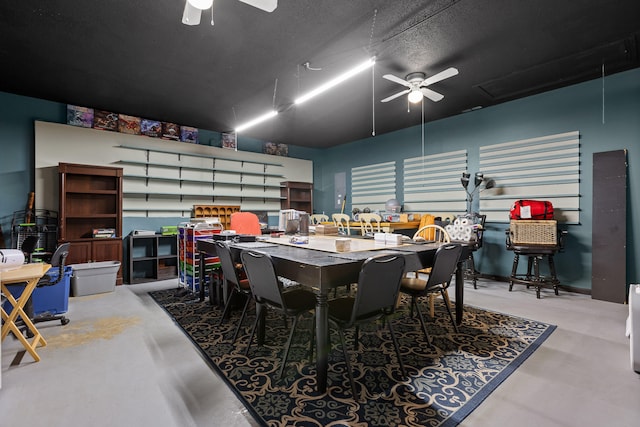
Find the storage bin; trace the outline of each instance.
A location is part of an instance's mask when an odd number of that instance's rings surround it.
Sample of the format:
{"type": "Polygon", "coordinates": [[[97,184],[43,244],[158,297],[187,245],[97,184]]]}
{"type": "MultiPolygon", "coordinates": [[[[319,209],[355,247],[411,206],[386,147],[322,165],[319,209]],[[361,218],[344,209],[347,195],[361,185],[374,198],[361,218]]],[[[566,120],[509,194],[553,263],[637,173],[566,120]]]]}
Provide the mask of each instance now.
{"type": "MultiPolygon", "coordinates": [[[[72,267],[66,266],[64,271],[62,280],[55,285],[36,287],[32,294],[33,311],[35,316],[46,313],[54,315],[68,312],[68,302],[70,287],[70,280],[72,273],[72,267]]],[[[22,294],[25,286],[19,285],[8,285],[9,290],[16,299],[22,294]]],[[[59,267],[53,267],[46,272],[51,281],[56,281],[59,276],[59,267]]],[[[6,300],[3,306],[8,315],[13,310],[11,306],[6,300]]]]}
{"type": "Polygon", "coordinates": [[[511,243],[515,245],[524,245],[528,244],[545,245],[558,245],[557,232],[557,220],[511,220],[509,231],[511,243]]]}
{"type": "Polygon", "coordinates": [[[120,261],[102,261],[98,262],[75,264],[71,265],[73,272],[71,279],[71,288],[73,296],[82,296],[110,292],[115,290],[117,275],[120,265],[120,261]]]}

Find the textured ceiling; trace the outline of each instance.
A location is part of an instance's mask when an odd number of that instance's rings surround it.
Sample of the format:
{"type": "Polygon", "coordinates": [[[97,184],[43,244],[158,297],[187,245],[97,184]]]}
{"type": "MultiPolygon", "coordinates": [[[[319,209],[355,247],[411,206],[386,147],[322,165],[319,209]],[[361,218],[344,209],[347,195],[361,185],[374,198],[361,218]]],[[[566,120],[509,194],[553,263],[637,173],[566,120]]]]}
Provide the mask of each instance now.
{"type": "Polygon", "coordinates": [[[99,1],[75,0],[0,1],[0,91],[226,132],[274,107],[281,112],[277,117],[246,131],[246,135],[263,140],[312,147],[328,147],[371,136],[374,127],[377,135],[420,123],[421,106],[408,107],[405,96],[385,103],[379,101],[404,88],[381,77],[388,72],[402,78],[417,70],[432,75],[449,67],[457,67],[459,74],[429,87],[446,96],[440,102],[425,101],[425,120],[430,121],[594,78],[606,75],[640,66],[640,1],[474,0],[445,1],[385,0],[279,0],[277,10],[269,14],[237,0],[215,0],[213,8],[215,26],[210,26],[210,11],[205,11],[198,27],[181,24],[185,0],[121,0],[99,1]],[[373,72],[367,71],[301,106],[291,106],[295,98],[372,56],[378,58],[373,72]]]}

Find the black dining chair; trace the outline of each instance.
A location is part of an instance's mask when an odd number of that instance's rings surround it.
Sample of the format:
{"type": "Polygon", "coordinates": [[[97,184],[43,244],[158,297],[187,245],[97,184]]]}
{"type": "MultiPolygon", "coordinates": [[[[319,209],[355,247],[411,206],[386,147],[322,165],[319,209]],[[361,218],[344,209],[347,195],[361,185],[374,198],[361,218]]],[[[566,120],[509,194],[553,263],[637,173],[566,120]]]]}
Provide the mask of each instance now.
{"type": "Polygon", "coordinates": [[[420,309],[418,301],[420,297],[428,297],[433,294],[440,294],[445,300],[445,306],[451,319],[454,328],[457,334],[458,330],[448,299],[445,296],[453,276],[456,271],[457,265],[462,252],[462,245],[458,243],[450,243],[442,245],[438,248],[434,256],[433,265],[427,281],[422,280],[410,281],[404,280],[400,288],[401,293],[411,296],[411,311],[416,310],[424,333],[428,343],[431,344],[422,312],[420,309]]]}
{"type": "MultiPolygon", "coordinates": [[[[256,304],[260,305],[262,309],[272,309],[293,320],[289,336],[283,351],[281,366],[278,375],[279,380],[282,376],[285,368],[293,337],[299,320],[303,314],[314,310],[316,302],[316,297],[314,293],[305,289],[298,287],[284,291],[284,286],[277,277],[272,258],[267,254],[250,251],[242,251],[241,258],[256,304]]],[[[261,316],[256,316],[246,349],[245,355],[249,354],[250,348],[261,316]]],[[[315,328],[312,327],[310,342],[310,360],[312,356],[313,341],[315,328]]]]}
{"type": "Polygon", "coordinates": [[[364,262],[360,272],[355,296],[348,296],[328,301],[328,307],[329,325],[338,331],[352,391],[354,399],[359,400],[356,388],[349,356],[346,348],[344,331],[349,328],[355,327],[355,339],[354,348],[357,349],[359,340],[359,325],[382,319],[387,326],[390,332],[403,376],[406,376],[398,344],[389,315],[393,314],[396,306],[401,280],[404,273],[405,257],[396,255],[382,255],[369,258],[364,262]]]}
{"type": "Polygon", "coordinates": [[[223,277],[222,282],[222,286],[231,290],[225,302],[224,310],[219,325],[222,325],[225,320],[228,316],[234,303],[234,299],[236,295],[244,297],[244,302],[242,312],[232,339],[232,343],[235,343],[243,322],[245,318],[248,307],[252,299],[251,290],[248,279],[241,277],[243,273],[242,264],[236,263],[233,259],[232,253],[229,247],[222,241],[215,241],[216,251],[219,258],[223,277]]]}

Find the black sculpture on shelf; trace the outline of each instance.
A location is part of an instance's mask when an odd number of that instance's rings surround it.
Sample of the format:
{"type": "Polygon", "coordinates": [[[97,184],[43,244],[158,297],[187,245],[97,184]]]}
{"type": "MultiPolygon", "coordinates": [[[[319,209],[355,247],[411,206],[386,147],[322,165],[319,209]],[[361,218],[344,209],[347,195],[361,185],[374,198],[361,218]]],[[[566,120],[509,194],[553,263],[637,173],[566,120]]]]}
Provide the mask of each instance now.
{"type": "Polygon", "coordinates": [[[476,194],[477,194],[481,191],[491,189],[495,187],[495,180],[491,178],[485,178],[483,172],[476,172],[474,178],[474,189],[470,191],[468,190],[471,175],[467,172],[462,172],[461,183],[464,188],[467,195],[467,213],[470,214],[472,213],[473,205],[473,200],[476,194]],[[484,182],[484,188],[481,189],[480,187],[484,182]]]}

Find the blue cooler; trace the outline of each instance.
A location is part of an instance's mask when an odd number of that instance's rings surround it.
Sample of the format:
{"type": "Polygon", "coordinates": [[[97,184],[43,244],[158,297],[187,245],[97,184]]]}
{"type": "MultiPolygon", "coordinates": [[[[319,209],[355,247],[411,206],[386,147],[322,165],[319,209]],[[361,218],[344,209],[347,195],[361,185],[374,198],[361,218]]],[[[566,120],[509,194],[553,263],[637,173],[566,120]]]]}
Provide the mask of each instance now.
{"type": "MultiPolygon", "coordinates": [[[[72,273],[72,267],[68,266],[64,270],[64,277],[56,285],[37,287],[32,294],[32,299],[34,316],[46,313],[54,315],[68,312],[68,303],[70,291],[70,280],[72,273]]],[[[16,285],[9,285],[8,287],[13,296],[17,298],[24,291],[24,286],[16,285]]],[[[50,277],[52,282],[57,280],[59,276],[59,267],[53,267],[45,273],[50,277]]],[[[12,308],[9,303],[5,301],[4,306],[5,311],[9,314],[12,308]]]]}

